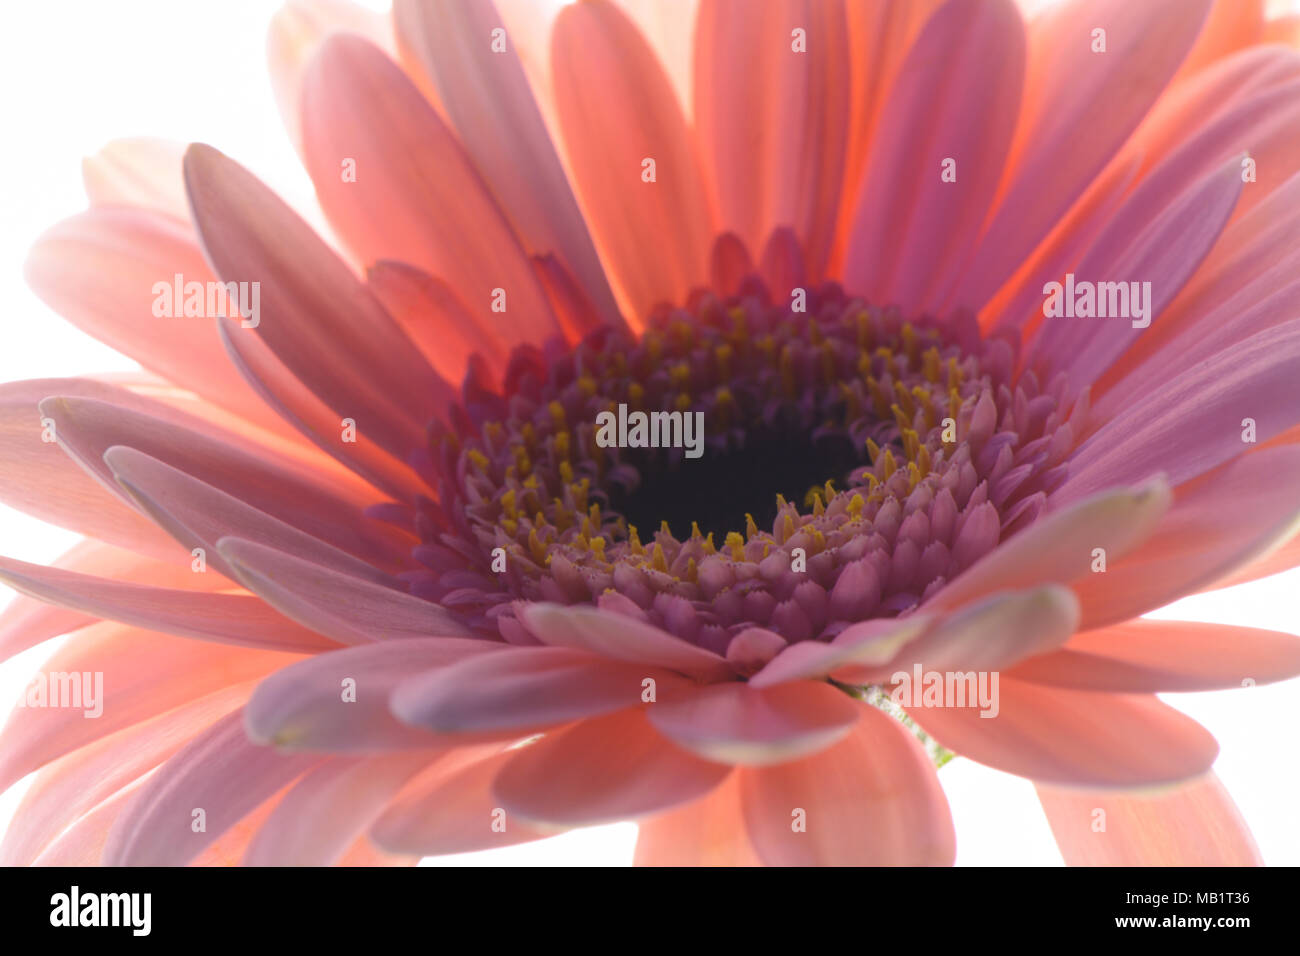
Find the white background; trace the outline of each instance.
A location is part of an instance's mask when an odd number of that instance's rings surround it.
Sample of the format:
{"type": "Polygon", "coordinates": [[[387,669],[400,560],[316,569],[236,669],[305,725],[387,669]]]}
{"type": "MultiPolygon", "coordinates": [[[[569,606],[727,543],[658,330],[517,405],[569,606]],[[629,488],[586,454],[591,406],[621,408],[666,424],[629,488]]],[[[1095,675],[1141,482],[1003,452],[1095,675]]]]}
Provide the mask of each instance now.
{"type": "MultiPolygon", "coordinates": [[[[276,185],[292,200],[309,198],[311,188],[280,125],[263,62],[266,25],[276,5],[267,0],[43,0],[5,4],[0,43],[0,127],[5,133],[0,158],[0,301],[4,305],[0,342],[0,381],[134,368],[133,362],[84,335],[46,308],[26,287],[20,274],[26,250],[42,229],[84,207],[79,161],[113,138],[140,135],[210,142],[276,185]]],[[[1269,864],[1300,865],[1294,730],[1300,722],[1300,679],[1281,684],[1212,694],[1171,695],[1166,699],[1214,732],[1223,749],[1215,768],[1238,802],[1269,864]]],[[[958,758],[939,773],[956,818],[960,864],[1060,864],[1060,857],[1029,783],[958,758]]],[[[1188,599],[1156,616],[1241,624],[1300,633],[1300,571],[1250,585],[1188,599]]],[[[431,861],[441,864],[622,864],[630,862],[636,827],[622,824],[581,831],[526,846],[431,861]]],[[[76,536],[0,506],[0,554],[36,562],[50,561],[73,544],[76,536]]],[[[51,641],[0,665],[0,711],[5,712],[57,643],[51,641]]],[[[7,824],[26,781],[0,796],[0,830],[7,824]]],[[[1232,521],[1231,501],[1224,501],[1224,521],[1232,521]]],[[[0,586],[0,603],[11,594],[0,586]]]]}

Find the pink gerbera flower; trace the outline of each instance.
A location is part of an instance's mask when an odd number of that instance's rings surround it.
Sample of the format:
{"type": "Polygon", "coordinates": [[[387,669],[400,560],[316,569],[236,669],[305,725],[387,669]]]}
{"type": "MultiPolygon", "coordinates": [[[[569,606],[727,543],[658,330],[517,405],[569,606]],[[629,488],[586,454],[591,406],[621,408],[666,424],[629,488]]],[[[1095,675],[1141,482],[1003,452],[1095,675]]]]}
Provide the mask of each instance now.
{"type": "Polygon", "coordinates": [[[1273,632],[1137,618],[1181,596],[1299,564],[1300,360],[1300,56],[1254,0],[1102,0],[1056,4],[1028,19],[1012,0],[705,0],[675,5],[590,0],[545,17],[537,5],[484,0],[397,0],[391,21],[332,2],[292,2],[276,20],[269,45],[278,94],[336,243],[327,242],[253,175],[212,147],[116,143],[86,164],[91,207],[41,237],[27,266],[31,285],[71,321],[141,362],[141,377],[20,382],[2,388],[3,500],[88,536],[52,568],[0,559],[0,578],[24,593],[0,621],[7,654],[71,631],[44,673],[104,673],[104,713],[17,708],[0,741],[0,786],[40,769],[0,852],[5,863],[361,863],[495,847],[597,822],[639,820],[638,863],[950,864],[956,837],[934,766],[953,753],[1035,780],[1067,862],[1251,863],[1258,852],[1210,767],[1218,748],[1207,732],[1154,695],[1278,680],[1300,672],[1300,639],[1273,632]],[[983,706],[945,696],[966,686],[983,706]]]}

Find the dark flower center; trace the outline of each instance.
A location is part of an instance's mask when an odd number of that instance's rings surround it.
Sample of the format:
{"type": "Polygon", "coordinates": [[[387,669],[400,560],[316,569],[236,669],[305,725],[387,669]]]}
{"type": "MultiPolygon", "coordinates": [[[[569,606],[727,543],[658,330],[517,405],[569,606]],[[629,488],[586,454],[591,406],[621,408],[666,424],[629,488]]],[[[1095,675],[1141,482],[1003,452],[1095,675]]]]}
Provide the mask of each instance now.
{"type": "Polygon", "coordinates": [[[640,337],[610,330],[592,334],[572,349],[516,349],[500,393],[468,378],[455,429],[434,428],[430,447],[442,484],[439,503],[425,502],[417,526],[426,544],[416,553],[435,572],[422,586],[429,595],[490,629],[521,600],[609,603],[647,618],[689,640],[720,650],[744,626],[772,627],[789,640],[827,638],[855,621],[907,612],[1041,511],[1047,493],[1061,480],[1070,432],[1056,406],[1062,383],[1044,391],[1027,371],[1012,385],[1015,348],[1002,339],[983,339],[971,317],[911,320],[867,305],[830,284],[808,292],[806,312],[770,303],[761,289],[724,301],[704,292],[685,310],[660,310],[640,337]]]}

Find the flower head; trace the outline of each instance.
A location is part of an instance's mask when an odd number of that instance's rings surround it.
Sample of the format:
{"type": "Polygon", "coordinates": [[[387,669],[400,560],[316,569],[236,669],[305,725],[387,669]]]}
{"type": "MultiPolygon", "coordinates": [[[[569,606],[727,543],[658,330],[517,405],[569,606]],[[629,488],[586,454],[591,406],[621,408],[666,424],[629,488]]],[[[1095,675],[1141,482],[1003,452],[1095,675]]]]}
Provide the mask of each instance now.
{"type": "Polygon", "coordinates": [[[647,5],[588,0],[526,26],[541,8],[476,0],[397,0],[391,19],[320,1],[293,0],[276,19],[269,47],[277,91],[337,249],[250,172],[209,145],[116,144],[87,163],[91,209],[43,235],[27,266],[31,284],[73,321],[139,360],[148,373],[121,383],[76,378],[5,385],[4,498],[89,536],[53,568],[0,558],[0,577],[24,594],[0,622],[7,652],[74,630],[47,672],[112,672],[119,679],[93,727],[56,710],[15,710],[0,761],[5,784],[43,766],[1,851],[8,862],[385,862],[531,840],[570,827],[636,818],[640,863],[951,864],[956,837],[935,766],[954,753],[1034,780],[1071,862],[1253,862],[1258,853],[1210,769],[1217,743],[1155,693],[1260,683],[1300,674],[1300,640],[1275,632],[1141,619],[1139,615],[1189,593],[1296,563],[1300,321],[1294,310],[1299,55],[1253,1],[1061,2],[1029,17],[1011,0],[888,3],[703,0],[690,18],[647,5]],[[1115,837],[1081,838],[1079,787],[1112,813],[1115,837]]]}

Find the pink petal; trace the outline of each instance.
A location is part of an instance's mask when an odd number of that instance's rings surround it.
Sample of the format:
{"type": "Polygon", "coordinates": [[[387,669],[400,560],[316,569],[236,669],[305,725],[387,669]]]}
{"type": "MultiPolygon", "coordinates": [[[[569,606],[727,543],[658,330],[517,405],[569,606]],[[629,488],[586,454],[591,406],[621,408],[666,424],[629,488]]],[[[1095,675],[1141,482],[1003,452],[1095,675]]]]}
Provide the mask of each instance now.
{"type": "MultiPolygon", "coordinates": [[[[587,652],[558,647],[524,647],[467,659],[442,669],[410,677],[397,686],[389,705],[399,720],[443,734],[510,731],[522,735],[563,723],[642,705],[646,679],[654,681],[656,701],[661,693],[671,700],[689,691],[689,682],[668,671],[606,659],[587,652]]],[[[652,711],[668,704],[654,703],[652,711]]]]}
{"type": "Polygon", "coordinates": [[[951,865],[955,855],[955,836],[947,804],[930,759],[918,741],[899,722],[874,708],[860,704],[861,718],[847,738],[832,748],[796,761],[756,769],[744,768],[738,771],[746,827],[759,857],[770,866],[951,865]]]}
{"type": "Polygon", "coordinates": [[[171,636],[128,628],[112,622],[102,622],[74,635],[42,666],[41,674],[83,674],[103,674],[103,710],[98,718],[85,717],[86,708],[64,707],[55,708],[17,707],[10,714],[0,738],[0,789],[55,759],[199,699],[242,685],[296,660],[296,656],[203,642],[178,640],[171,636]]]}
{"type": "Polygon", "coordinates": [[[1079,604],[1069,588],[1054,585],[1018,592],[1005,592],[965,607],[943,620],[917,640],[905,644],[891,661],[873,666],[850,665],[834,673],[835,680],[862,685],[890,682],[894,673],[901,671],[911,674],[917,664],[925,671],[1001,671],[1020,661],[1053,650],[1065,643],[1074,632],[1079,620],[1079,604]]]}
{"type": "Polygon", "coordinates": [[[1139,486],[1103,492],[1044,516],[985,556],[927,602],[927,611],[957,607],[992,591],[1027,588],[1049,583],[1068,583],[1089,573],[1097,547],[1105,550],[1107,561],[1112,563],[1147,537],[1169,506],[1171,495],[1163,480],[1156,479],[1139,486]]]}
{"type": "Polygon", "coordinates": [[[413,673],[451,664],[468,656],[501,650],[506,645],[457,637],[384,641],[312,657],[275,672],[261,683],[244,710],[250,739],[282,748],[351,753],[437,747],[440,741],[426,731],[400,723],[390,713],[389,700],[392,690],[413,673]],[[345,700],[345,692],[351,686],[356,700],[345,700]]]}
{"type": "Polygon", "coordinates": [[[82,162],[83,183],[91,205],[123,205],[153,210],[183,221],[188,221],[189,210],[184,188],[181,166],[184,144],[166,140],[145,138],[116,139],[82,162]]]}
{"type": "Polygon", "coordinates": [[[1073,0],[1047,8],[1029,24],[1029,53],[1026,86],[1027,93],[1008,166],[1008,183],[955,301],[973,306],[985,301],[1041,241],[1125,142],[1164,88],[1193,43],[1205,19],[1210,0],[1148,0],[1139,4],[1124,0],[1073,0]],[[1091,52],[1091,30],[1105,28],[1108,46],[1105,54],[1091,52]],[[1079,137],[1078,130],[1089,130],[1089,136],[1079,137]]]}
{"type": "Polygon", "coordinates": [[[824,682],[794,681],[759,690],[740,682],[719,683],[654,704],[646,712],[652,725],[679,746],[706,759],[728,764],[763,765],[782,762],[821,751],[844,737],[858,718],[861,708],[848,695],[824,682]]]}
{"type": "Polygon", "coordinates": [[[638,29],[608,0],[566,5],[556,19],[551,50],[556,103],[575,182],[597,244],[634,323],[640,323],[656,303],[685,301],[688,292],[705,278],[711,232],[708,199],[702,185],[691,130],[685,122],[667,77],[638,29]],[[643,159],[655,160],[656,181],[642,182],[643,159]]]}
{"type": "Polygon", "coordinates": [[[625,710],[610,715],[586,720],[519,749],[495,777],[493,791],[501,807],[528,822],[564,825],[593,825],[645,816],[695,800],[712,790],[732,771],[729,767],[699,759],[665,741],[649,724],[640,710],[625,710]]]}
{"type": "Polygon", "coordinates": [[[502,53],[483,40],[503,23],[489,0],[398,0],[393,11],[398,46],[406,60],[415,61],[439,91],[445,111],[465,147],[510,218],[525,247],[533,253],[555,252],[593,300],[603,322],[619,325],[622,321],[584,220],[512,43],[502,53]]]}
{"type": "Polygon", "coordinates": [[[734,676],[732,669],[720,656],[643,622],[624,615],[583,606],[568,607],[543,603],[527,605],[520,617],[531,632],[546,644],[583,649],[611,659],[673,670],[700,680],[726,680],[734,676]]]}
{"type": "Polygon", "coordinates": [[[921,637],[934,623],[935,619],[928,615],[917,614],[901,619],[873,619],[849,627],[829,643],[808,640],[794,643],[779,653],[760,671],[749,680],[749,687],[764,688],[790,681],[824,676],[840,668],[852,665],[869,666],[883,664],[897,656],[901,648],[921,637]]]}
{"type": "Polygon", "coordinates": [[[1300,674],[1300,637],[1276,631],[1207,623],[1137,619],[1076,635],[1062,649],[1021,663],[1010,674],[1019,680],[1077,689],[1137,693],[1214,690],[1270,683],[1300,674]]]}
{"type": "Polygon", "coordinates": [[[302,627],[275,612],[259,598],[238,594],[210,593],[133,584],[23,562],[0,557],[0,580],[23,594],[81,612],[151,630],[250,648],[303,652],[328,649],[335,646],[331,641],[302,627]]]}
{"type": "Polygon", "coordinates": [[[930,19],[901,67],[878,127],[862,191],[857,200],[844,263],[845,283],[874,301],[900,305],[906,311],[935,300],[942,302],[971,254],[1000,180],[1020,104],[1025,66],[1025,35],[1018,10],[1010,0],[951,0],[930,19]],[[944,163],[956,161],[956,182],[943,181],[944,163]]]}
{"type": "Polygon", "coordinates": [[[86,398],[54,396],[40,402],[41,414],[54,422],[60,444],[87,469],[126,498],[104,457],[110,446],[124,445],[195,477],[257,509],[277,517],[312,535],[382,566],[394,567],[405,558],[411,542],[394,529],[364,520],[361,509],[374,501],[359,483],[333,485],[290,459],[275,460],[269,447],[249,447],[235,435],[192,423],[167,421],[110,403],[86,398]]]}
{"type": "Polygon", "coordinates": [[[1217,776],[1212,774],[1171,787],[1136,793],[1092,792],[1037,785],[1038,795],[1067,866],[1166,866],[1230,867],[1263,865],[1257,846],[1241,814],[1217,776]]]}
{"type": "Polygon", "coordinates": [[[698,800],[639,822],[634,862],[636,866],[762,866],[745,830],[739,785],[740,773],[733,773],[711,792],[698,800]]]}
{"type": "Polygon", "coordinates": [[[978,762],[1037,781],[1096,786],[1125,787],[1180,781],[1208,770],[1219,750],[1214,738],[1197,723],[1151,696],[1110,694],[1050,688],[1002,675],[999,683],[997,715],[986,718],[974,707],[911,707],[908,714],[943,746],[978,762]]]}
{"type": "Polygon", "coordinates": [[[392,259],[408,262],[450,283],[481,326],[496,328],[511,345],[521,342],[541,343],[560,330],[529,264],[526,252],[494,196],[460,143],[401,70],[371,43],[345,34],[325,39],[307,72],[303,102],[305,160],[327,218],[363,263],[392,259]],[[494,289],[505,290],[508,322],[494,308],[494,289]],[[340,175],[343,157],[356,161],[355,182],[340,175]]]}
{"type": "Polygon", "coordinates": [[[324,634],[342,643],[355,644],[379,640],[437,636],[467,636],[472,632],[444,608],[406,592],[343,573],[286,552],[234,537],[224,537],[218,543],[219,552],[243,584],[289,618],[318,633],[324,634]]]}
{"type": "Polygon", "coordinates": [[[370,830],[370,837],[381,847],[394,852],[428,855],[439,855],[478,851],[519,844],[551,835],[555,831],[538,829],[505,812],[492,793],[492,783],[501,768],[515,756],[515,751],[504,751],[498,746],[461,748],[438,758],[395,798],[370,830]]]}
{"type": "MultiPolygon", "coordinates": [[[[50,564],[56,568],[134,583],[183,589],[204,590],[228,589],[231,584],[220,575],[195,575],[189,562],[180,565],[163,563],[86,538],[50,564]]],[[[51,638],[66,634],[98,622],[100,618],[19,595],[0,614],[0,659],[4,659],[51,638]]]]}
{"type": "Polygon", "coordinates": [[[1155,533],[1121,560],[1108,562],[1105,574],[1086,574],[1072,582],[1084,611],[1081,627],[1085,629],[1110,625],[1147,612],[1226,578],[1293,536],[1300,523],[1300,507],[1293,492],[1300,480],[1300,445],[1283,445],[1250,452],[1176,490],[1174,503],[1155,533]],[[1225,520],[1224,502],[1233,502],[1231,520],[1225,520]]]}
{"type": "MultiPolygon", "coordinates": [[[[391,587],[399,586],[397,579],[336,546],[327,543],[180,470],[127,446],[112,446],[101,456],[116,480],[157,523],[168,530],[187,551],[202,547],[209,563],[235,581],[235,574],[226,566],[216,544],[222,536],[242,536],[348,574],[391,587]]],[[[368,520],[356,515],[357,524],[369,524],[368,520]]],[[[356,535],[347,535],[354,548],[356,535]]]]}
{"type": "Polygon", "coordinates": [[[754,249],[777,227],[790,226],[807,252],[812,273],[820,277],[831,247],[843,172],[849,102],[849,45],[843,6],[840,2],[809,3],[804,0],[770,0],[757,6],[740,0],[703,0],[695,30],[694,103],[701,156],[720,209],[721,227],[733,231],[754,249]],[[791,36],[794,28],[804,29],[808,52],[792,51],[791,36]]]}
{"type": "Polygon", "coordinates": [[[148,780],[112,826],[104,848],[103,863],[108,866],[174,866],[188,863],[233,825],[292,780],[313,767],[321,758],[309,755],[283,755],[270,748],[256,746],[245,738],[241,711],[221,719],[170,759],[148,780]],[[192,827],[194,809],[205,811],[206,832],[196,832],[192,827]]]}
{"type": "Polygon", "coordinates": [[[382,811],[390,798],[429,761],[425,754],[405,754],[367,759],[333,759],[311,770],[289,788],[251,841],[242,861],[247,866],[325,866],[339,861],[382,811]]]}
{"type": "Polygon", "coordinates": [[[423,425],[436,416],[447,390],[419,352],[340,259],[293,211],[252,175],[213,148],[195,144],[185,154],[185,176],[194,218],[206,256],[223,282],[260,282],[260,320],[255,329],[229,319],[219,320],[239,327],[231,333],[257,336],[311,390],[342,417],[350,417],[379,444],[401,458],[424,443],[423,425]]]}
{"type": "MultiPolygon", "coordinates": [[[[0,501],[34,517],[154,558],[176,562],[180,552],[173,539],[142,515],[111,494],[55,443],[42,438],[47,431],[37,404],[53,391],[67,391],[70,380],[38,380],[0,385],[0,455],[6,463],[0,474],[0,501]]],[[[87,382],[85,386],[111,392],[111,387],[87,382]]]]}
{"type": "Polygon", "coordinates": [[[213,722],[241,705],[247,698],[252,685],[244,684],[217,691],[102,738],[70,752],[44,768],[25,792],[14,816],[22,825],[9,827],[0,850],[0,866],[27,866],[68,827],[123,788],[132,785],[213,722]]]}

